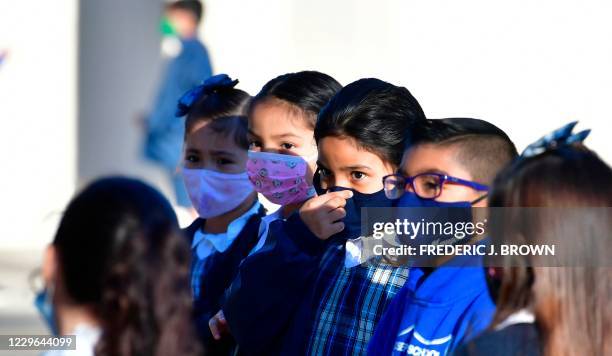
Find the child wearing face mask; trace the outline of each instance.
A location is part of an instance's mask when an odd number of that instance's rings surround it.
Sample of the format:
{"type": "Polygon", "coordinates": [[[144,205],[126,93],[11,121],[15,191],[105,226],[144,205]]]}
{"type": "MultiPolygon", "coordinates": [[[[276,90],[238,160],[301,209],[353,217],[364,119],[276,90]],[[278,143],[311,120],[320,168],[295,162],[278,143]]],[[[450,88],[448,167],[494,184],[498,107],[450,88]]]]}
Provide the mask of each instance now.
{"type": "MultiPolygon", "coordinates": [[[[488,291],[481,259],[475,259],[464,265],[457,259],[464,256],[459,256],[447,261],[441,260],[434,263],[437,267],[411,267],[408,281],[392,302],[378,326],[368,348],[369,355],[444,355],[482,331],[490,324],[495,308],[488,291]],[[443,264],[452,262],[453,266],[443,264]]],[[[515,146],[503,131],[486,121],[466,118],[453,118],[438,120],[430,120],[415,131],[404,155],[399,173],[385,178],[385,185],[397,199],[396,207],[444,207],[463,206],[484,207],[489,185],[497,173],[517,155],[515,146]]]]}
{"type": "Polygon", "coordinates": [[[367,343],[385,307],[407,278],[407,268],[384,265],[378,261],[369,265],[345,268],[344,242],[360,233],[360,208],[371,206],[387,206],[391,203],[384,195],[382,177],[396,170],[400,162],[406,135],[414,123],[425,119],[418,103],[407,90],[376,79],[363,79],[348,85],[337,93],[319,114],[314,133],[319,151],[318,159],[319,175],[314,184],[322,195],[308,201],[285,221],[272,223],[267,237],[274,237],[276,243],[271,244],[246,260],[241,267],[237,282],[233,283],[223,309],[233,335],[237,337],[240,354],[332,355],[365,353],[367,343]]]}
{"type": "Polygon", "coordinates": [[[260,239],[252,254],[262,248],[266,242],[268,227],[272,221],[285,219],[295,211],[307,200],[316,194],[312,181],[316,165],[317,149],[313,135],[316,117],[320,110],[341,87],[339,83],[326,74],[313,71],[305,71],[282,75],[268,82],[254,98],[249,109],[249,148],[247,164],[247,172],[252,183],[257,191],[274,204],[280,205],[279,209],[265,218],[260,229],[260,239]]]}
{"type": "MultiPolygon", "coordinates": [[[[269,234],[269,226],[276,221],[282,221],[292,214],[308,199],[317,194],[312,182],[317,155],[317,149],[313,135],[316,118],[320,110],[341,87],[339,83],[328,75],[313,70],[282,75],[268,82],[254,98],[249,109],[249,146],[248,159],[246,164],[247,172],[255,190],[273,203],[281,205],[277,211],[265,217],[259,227],[259,241],[240,268],[245,273],[251,273],[250,261],[266,261],[261,252],[282,241],[277,241],[276,236],[269,234]]],[[[210,322],[210,329],[217,339],[227,330],[226,317],[230,322],[230,328],[242,351],[256,349],[249,341],[258,342],[255,333],[264,329],[253,330],[234,323],[237,317],[240,322],[250,314],[254,316],[257,309],[256,302],[249,293],[258,293],[265,283],[284,283],[275,279],[273,272],[256,276],[267,281],[256,281],[252,284],[240,281],[240,276],[232,285],[234,289],[227,293],[227,299],[231,299],[236,308],[248,308],[248,310],[234,313],[232,307],[226,315],[221,311],[210,322]]]]}
{"type": "Polygon", "coordinates": [[[199,216],[186,230],[192,250],[191,286],[193,291],[195,315],[199,333],[209,352],[227,353],[232,346],[231,339],[218,343],[213,341],[208,326],[208,320],[220,307],[223,293],[234,277],[239,264],[257,243],[257,229],[266,211],[260,203],[245,170],[247,158],[247,128],[246,109],[251,98],[246,92],[235,88],[237,82],[223,73],[210,78],[202,84],[185,93],[178,103],[177,116],[185,116],[185,131],[182,173],[190,199],[199,216]]]}

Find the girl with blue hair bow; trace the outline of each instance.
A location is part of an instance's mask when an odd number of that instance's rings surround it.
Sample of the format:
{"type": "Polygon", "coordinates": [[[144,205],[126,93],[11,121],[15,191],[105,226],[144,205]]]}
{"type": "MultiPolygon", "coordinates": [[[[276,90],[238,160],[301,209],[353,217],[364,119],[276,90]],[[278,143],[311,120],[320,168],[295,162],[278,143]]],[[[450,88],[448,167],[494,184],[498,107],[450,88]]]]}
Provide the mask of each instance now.
{"type": "Polygon", "coordinates": [[[225,289],[234,277],[239,264],[257,242],[257,229],[265,212],[245,171],[248,147],[246,110],[251,98],[249,94],[235,87],[238,82],[223,73],[212,77],[184,94],[179,100],[176,113],[177,117],[185,117],[185,127],[184,146],[181,171],[189,197],[199,216],[186,230],[192,252],[191,284],[193,292],[196,321],[201,338],[211,354],[229,354],[233,342],[228,339],[214,341],[208,327],[208,319],[219,309],[225,289]]]}

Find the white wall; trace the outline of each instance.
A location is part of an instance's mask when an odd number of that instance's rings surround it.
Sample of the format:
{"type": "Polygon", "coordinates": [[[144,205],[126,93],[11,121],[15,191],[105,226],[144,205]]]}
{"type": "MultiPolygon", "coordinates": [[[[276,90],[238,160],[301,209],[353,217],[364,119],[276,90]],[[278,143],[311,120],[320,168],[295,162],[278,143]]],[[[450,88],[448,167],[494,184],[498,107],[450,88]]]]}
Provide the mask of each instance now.
{"type": "Polygon", "coordinates": [[[63,207],[73,192],[76,176],[76,113],[77,101],[76,84],[77,0],[49,1],[22,1],[0,0],[0,50],[8,49],[9,55],[0,68],[0,223],[2,234],[0,238],[0,248],[19,247],[39,247],[50,240],[63,207]]]}
{"type": "Polygon", "coordinates": [[[243,87],[254,93],[273,75],[309,68],[327,72],[346,84],[361,77],[373,76],[406,86],[418,98],[429,117],[469,116],[486,119],[507,130],[520,149],[552,129],[572,120],[581,120],[581,127],[594,128],[587,143],[608,161],[612,163],[612,143],[607,136],[611,133],[612,107],[609,103],[612,92],[612,3],[598,0],[541,0],[537,1],[439,0],[427,1],[405,0],[292,0],[247,1],[235,0],[209,0],[207,16],[202,33],[212,52],[217,71],[226,71],[241,80],[243,87]]]}

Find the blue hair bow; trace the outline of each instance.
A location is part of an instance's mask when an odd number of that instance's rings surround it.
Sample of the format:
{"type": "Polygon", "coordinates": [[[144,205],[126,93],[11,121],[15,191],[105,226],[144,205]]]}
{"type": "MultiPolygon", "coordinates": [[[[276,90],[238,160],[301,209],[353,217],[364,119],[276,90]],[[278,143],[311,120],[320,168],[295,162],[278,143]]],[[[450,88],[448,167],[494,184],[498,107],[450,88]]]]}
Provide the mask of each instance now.
{"type": "Polygon", "coordinates": [[[577,133],[571,133],[578,122],[578,120],[567,124],[558,129],[555,130],[539,139],[525,148],[521,155],[522,158],[527,158],[532,157],[553,149],[565,146],[568,146],[575,143],[584,141],[590,133],[591,129],[584,130],[577,133]]]}
{"type": "Polygon", "coordinates": [[[181,96],[182,97],[178,100],[177,109],[174,116],[179,117],[185,116],[190,110],[196,101],[197,102],[204,94],[210,94],[219,89],[230,89],[234,87],[238,84],[239,80],[233,80],[226,74],[219,74],[211,77],[206,80],[201,84],[191,89],[181,96]]]}

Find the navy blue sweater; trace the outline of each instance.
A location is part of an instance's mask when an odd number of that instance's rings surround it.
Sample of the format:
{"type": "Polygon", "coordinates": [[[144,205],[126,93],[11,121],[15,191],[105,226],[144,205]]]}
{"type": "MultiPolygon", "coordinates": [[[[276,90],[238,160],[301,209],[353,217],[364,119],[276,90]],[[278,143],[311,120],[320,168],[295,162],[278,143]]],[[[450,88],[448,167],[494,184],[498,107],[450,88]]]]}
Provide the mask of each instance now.
{"type": "MultiPolygon", "coordinates": [[[[266,212],[262,205],[257,214],[250,217],[242,230],[228,249],[223,252],[216,252],[207,258],[205,267],[201,279],[201,294],[198,299],[194,301],[194,316],[198,332],[206,347],[207,351],[211,354],[224,354],[233,346],[233,340],[224,340],[220,343],[214,342],[208,325],[209,319],[221,309],[225,291],[237,275],[239,265],[248,254],[258,241],[258,231],[261,220],[266,212]]],[[[190,226],[185,229],[185,234],[191,242],[196,231],[203,227],[205,220],[198,218],[190,226]]]]}
{"type": "Polygon", "coordinates": [[[255,254],[244,260],[240,267],[236,278],[227,291],[223,311],[231,332],[239,346],[239,355],[271,355],[280,354],[284,343],[298,345],[303,345],[304,335],[295,335],[295,330],[289,331],[292,325],[308,324],[310,315],[296,315],[299,305],[309,300],[308,296],[312,293],[312,282],[316,275],[321,257],[328,243],[316,238],[304,224],[297,214],[293,214],[285,221],[278,220],[271,223],[265,245],[255,254]],[[288,336],[294,336],[297,340],[287,340],[288,336]],[[302,317],[302,321],[294,319],[302,317]]]}

